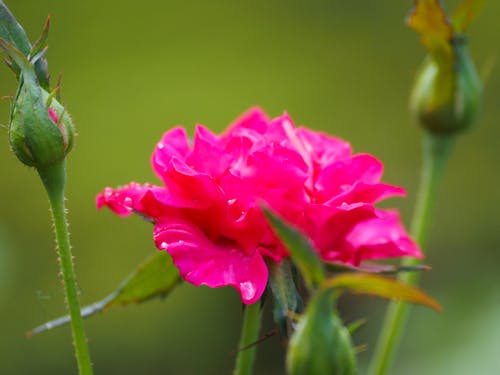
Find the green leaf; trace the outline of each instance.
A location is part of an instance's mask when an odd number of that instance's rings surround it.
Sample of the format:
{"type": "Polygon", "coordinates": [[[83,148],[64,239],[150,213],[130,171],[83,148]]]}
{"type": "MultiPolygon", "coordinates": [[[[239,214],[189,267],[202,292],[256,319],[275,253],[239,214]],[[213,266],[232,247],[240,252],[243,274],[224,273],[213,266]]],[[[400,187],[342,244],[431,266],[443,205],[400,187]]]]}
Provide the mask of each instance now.
{"type": "Polygon", "coordinates": [[[439,303],[419,289],[403,283],[397,280],[375,275],[359,273],[343,273],[326,280],[321,287],[326,290],[340,290],[353,292],[353,293],[373,295],[384,298],[398,300],[425,305],[437,311],[441,311],[442,309],[439,303]]]}
{"type": "Polygon", "coordinates": [[[181,279],[177,268],[172,262],[172,260],[168,253],[161,251],[152,256],[137,268],[135,272],[126,279],[117,290],[115,298],[108,303],[107,307],[115,305],[124,305],[132,303],[140,303],[156,297],[165,297],[181,279]]]}
{"type": "Polygon", "coordinates": [[[7,7],[2,0],[0,0],[0,36],[18,49],[27,57],[31,49],[31,45],[29,40],[24,30],[7,7]]]}
{"type": "Polygon", "coordinates": [[[381,274],[388,275],[397,274],[403,272],[417,272],[428,271],[432,268],[426,265],[398,266],[386,264],[380,264],[368,261],[356,266],[338,262],[333,262],[329,261],[329,262],[324,263],[327,271],[336,272],[342,271],[361,272],[375,274],[381,274]]]}
{"type": "Polygon", "coordinates": [[[456,32],[463,33],[466,29],[470,23],[476,16],[484,5],[485,1],[483,0],[463,0],[455,10],[452,16],[452,21],[456,32]]]}
{"type": "Polygon", "coordinates": [[[356,373],[356,360],[350,334],[333,309],[332,293],[328,290],[320,290],[312,296],[305,312],[300,318],[288,347],[286,362],[287,370],[290,375],[352,375],[356,373]]]}
{"type": "MultiPolygon", "coordinates": [[[[26,57],[33,57],[32,51],[32,47],[25,31],[21,25],[16,19],[2,0],[0,0],[0,38],[5,39],[10,44],[18,50],[26,57]]],[[[47,90],[49,89],[49,80],[48,67],[46,59],[41,58],[33,64],[40,86],[47,90]]],[[[47,21],[42,31],[42,35],[37,43],[42,42],[37,45],[45,44],[47,36],[49,22],[47,21]]],[[[7,62],[18,78],[20,71],[20,67],[17,62],[7,62]]]]}
{"type": "Polygon", "coordinates": [[[269,284],[273,297],[273,317],[283,338],[288,338],[291,331],[290,320],[290,313],[301,313],[303,309],[303,301],[297,290],[294,280],[290,262],[287,258],[278,263],[274,262],[269,262],[269,284]]]}
{"type": "Polygon", "coordinates": [[[292,261],[294,262],[301,273],[309,289],[314,289],[322,283],[325,277],[325,272],[321,261],[318,255],[312,247],[310,241],[295,229],[285,223],[271,212],[264,207],[264,212],[275,231],[287,248],[291,255],[292,261]]]}
{"type": "MultiPolygon", "coordinates": [[[[86,318],[114,306],[121,305],[127,305],[133,303],[141,303],[157,297],[163,298],[169,294],[172,290],[181,280],[178,270],[172,262],[171,258],[167,253],[162,251],[157,253],[150,257],[143,263],[126,279],[121,283],[117,290],[102,300],[85,307],[81,311],[82,317],[86,318]]],[[[64,325],[70,322],[69,316],[67,315],[46,323],[32,330],[27,336],[30,336],[64,325]]]]}

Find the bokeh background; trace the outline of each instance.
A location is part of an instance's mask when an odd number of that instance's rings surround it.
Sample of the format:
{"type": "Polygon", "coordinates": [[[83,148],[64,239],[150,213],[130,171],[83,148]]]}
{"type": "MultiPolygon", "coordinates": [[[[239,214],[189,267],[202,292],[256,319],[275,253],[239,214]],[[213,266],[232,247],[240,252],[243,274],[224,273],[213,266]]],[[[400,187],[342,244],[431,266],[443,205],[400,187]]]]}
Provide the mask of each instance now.
{"type": "MultiPolygon", "coordinates": [[[[53,18],[48,57],[53,78],[63,72],[63,99],[75,121],[79,135],[69,159],[67,198],[82,302],[88,304],[107,295],[142,260],[155,251],[149,225],[136,218],[121,219],[106,211],[95,211],[94,195],[106,186],[114,186],[131,181],[156,181],[149,165],[149,157],[162,132],[179,123],[191,130],[199,122],[218,132],[249,107],[261,104],[273,117],[287,110],[297,122],[349,139],[355,150],[373,153],[385,162],[385,181],[407,187],[409,198],[390,201],[409,221],[418,180],[421,133],[407,114],[407,100],[413,77],[424,54],[415,34],[404,26],[404,18],[412,2],[388,0],[256,0],[252,1],[156,0],[85,0],[4,0],[35,40],[48,13],[53,18]]],[[[423,287],[445,306],[440,314],[421,307],[415,308],[393,374],[500,374],[500,221],[498,217],[500,148],[500,72],[496,65],[486,85],[483,117],[475,129],[459,138],[443,184],[433,222],[426,262],[434,268],[423,277],[423,287]]],[[[0,374],[76,374],[69,330],[64,327],[27,340],[25,331],[64,312],[46,196],[34,171],[21,165],[9,150],[6,129],[0,129],[0,374]]],[[[86,321],[96,374],[147,375],[230,374],[234,359],[230,352],[237,347],[242,305],[232,289],[211,290],[183,284],[165,300],[111,310],[86,321]]],[[[471,49],[480,70],[484,70],[499,57],[499,2],[489,1],[470,31],[471,49]]],[[[372,298],[356,297],[342,300],[346,320],[367,316],[370,324],[354,337],[358,344],[368,343],[368,350],[359,356],[363,364],[369,357],[386,303],[372,298]]],[[[259,345],[257,374],[283,374],[283,351],[276,336],[259,345]]],[[[8,68],[0,68],[0,96],[15,93],[15,81],[8,68]]],[[[0,101],[0,123],[8,124],[8,100],[0,101]]],[[[266,321],[264,330],[272,330],[272,322],[266,321]]]]}

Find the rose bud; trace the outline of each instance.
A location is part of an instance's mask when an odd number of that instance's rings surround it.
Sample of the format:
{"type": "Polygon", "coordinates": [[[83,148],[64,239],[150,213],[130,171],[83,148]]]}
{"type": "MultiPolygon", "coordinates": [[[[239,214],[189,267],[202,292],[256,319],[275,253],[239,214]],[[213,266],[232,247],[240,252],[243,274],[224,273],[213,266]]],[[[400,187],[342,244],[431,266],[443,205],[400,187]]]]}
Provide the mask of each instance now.
{"type": "Polygon", "coordinates": [[[9,132],[9,138],[12,149],[21,162],[29,166],[33,166],[38,169],[50,166],[63,160],[73,145],[74,131],[73,124],[69,115],[64,108],[53,96],[40,87],[33,65],[20,51],[4,40],[0,38],[0,45],[21,69],[18,91],[13,101],[10,119],[9,132]]]}

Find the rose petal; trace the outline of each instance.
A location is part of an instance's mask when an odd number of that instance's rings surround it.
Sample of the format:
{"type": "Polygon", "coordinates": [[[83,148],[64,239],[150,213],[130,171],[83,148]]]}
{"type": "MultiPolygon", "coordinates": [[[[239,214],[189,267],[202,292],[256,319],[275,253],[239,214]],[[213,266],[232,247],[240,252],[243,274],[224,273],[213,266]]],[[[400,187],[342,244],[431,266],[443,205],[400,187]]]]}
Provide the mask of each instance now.
{"type": "Polygon", "coordinates": [[[231,154],[227,153],[224,149],[223,143],[219,138],[204,127],[200,125],[195,128],[195,133],[192,152],[186,157],[186,164],[190,165],[192,168],[201,173],[205,173],[215,178],[221,176],[229,167],[230,163],[233,158],[231,154]]]}
{"type": "Polygon", "coordinates": [[[376,217],[373,206],[368,204],[357,203],[349,205],[343,205],[339,207],[330,207],[323,205],[314,205],[308,208],[306,215],[308,226],[307,232],[323,258],[329,261],[342,261],[351,264],[353,248],[345,241],[347,235],[351,232],[354,227],[361,222],[376,217]]]}
{"type": "MultiPolygon", "coordinates": [[[[405,191],[403,188],[391,185],[381,183],[375,184],[367,184],[360,182],[356,183],[344,192],[325,202],[326,205],[331,206],[339,206],[344,204],[363,203],[373,204],[390,197],[399,196],[405,196],[405,191]]],[[[316,199],[317,203],[322,201],[321,196],[316,199]]]]}
{"type": "Polygon", "coordinates": [[[349,190],[355,183],[360,182],[367,184],[379,183],[383,170],[382,164],[377,159],[370,155],[364,154],[359,154],[352,157],[334,162],[325,167],[318,173],[315,185],[315,189],[320,196],[325,200],[349,190]]]}
{"type": "Polygon", "coordinates": [[[409,256],[422,258],[422,255],[417,245],[409,236],[406,231],[400,223],[400,219],[398,213],[394,211],[390,211],[376,210],[376,217],[368,220],[363,221],[356,225],[350,233],[346,236],[346,240],[356,249],[361,259],[379,259],[393,257],[409,256]]]}
{"type": "Polygon", "coordinates": [[[205,208],[211,206],[220,206],[223,199],[222,193],[216,181],[209,175],[205,173],[199,172],[189,166],[183,161],[174,157],[170,162],[170,168],[165,170],[162,177],[171,194],[172,200],[179,207],[190,207],[205,208]]]}
{"type": "Polygon", "coordinates": [[[96,205],[99,210],[106,205],[114,212],[120,216],[127,216],[137,211],[142,212],[142,207],[140,203],[141,197],[153,186],[149,184],[142,185],[134,182],[117,189],[114,189],[109,187],[105,188],[102,193],[98,194],[96,198],[96,205]]]}
{"type": "Polygon", "coordinates": [[[153,169],[159,178],[163,179],[164,172],[170,169],[170,164],[173,157],[183,160],[189,152],[189,144],[186,132],[183,127],[176,127],[165,133],[162,138],[157,144],[151,159],[153,169]]]}
{"type": "Polygon", "coordinates": [[[267,129],[268,124],[269,120],[266,114],[261,108],[257,107],[253,107],[242,115],[230,125],[226,131],[222,136],[223,139],[227,138],[231,138],[238,135],[242,129],[251,129],[261,134],[263,134],[267,129]]]}
{"type": "Polygon", "coordinates": [[[156,225],[154,236],[157,248],[167,251],[172,257],[173,262],[178,268],[182,277],[187,281],[197,286],[204,285],[214,288],[226,286],[231,286],[238,290],[244,303],[251,304],[257,301],[264,291],[267,283],[268,271],[262,256],[256,251],[251,254],[245,254],[234,242],[221,240],[217,242],[210,241],[198,227],[181,220],[173,219],[168,222],[163,222],[156,225]]]}
{"type": "Polygon", "coordinates": [[[297,135],[301,140],[304,146],[309,153],[313,163],[323,168],[328,165],[336,161],[350,157],[351,153],[351,148],[348,142],[328,135],[320,132],[316,132],[302,127],[297,129],[297,135]]]}

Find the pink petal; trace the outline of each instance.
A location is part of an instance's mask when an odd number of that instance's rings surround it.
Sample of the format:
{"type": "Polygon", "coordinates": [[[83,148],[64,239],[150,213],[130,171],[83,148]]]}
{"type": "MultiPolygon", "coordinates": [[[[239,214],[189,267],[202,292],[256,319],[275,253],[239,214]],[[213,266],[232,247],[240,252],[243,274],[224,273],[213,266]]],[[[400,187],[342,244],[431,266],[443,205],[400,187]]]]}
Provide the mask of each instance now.
{"type": "Polygon", "coordinates": [[[142,207],[140,203],[141,197],[153,186],[149,184],[142,185],[134,182],[131,183],[123,187],[117,189],[113,189],[108,187],[104,189],[102,193],[98,194],[96,198],[96,205],[98,210],[107,205],[112,211],[121,216],[127,216],[131,214],[135,211],[142,212],[142,207]]]}
{"type": "Polygon", "coordinates": [[[333,197],[351,188],[355,183],[360,182],[367,184],[379,183],[383,170],[383,166],[375,157],[365,154],[359,154],[352,157],[334,162],[323,168],[319,173],[316,180],[315,188],[319,195],[323,196],[325,200],[333,197]]]}
{"type": "Polygon", "coordinates": [[[253,193],[255,197],[264,201],[274,210],[286,219],[293,222],[300,217],[302,217],[302,212],[307,200],[304,184],[307,178],[307,174],[308,168],[300,154],[293,150],[278,144],[270,144],[249,155],[247,163],[247,175],[243,176],[253,187],[253,193]]]}
{"type": "Polygon", "coordinates": [[[308,167],[311,173],[314,169],[314,161],[311,155],[311,151],[308,146],[309,146],[298,134],[299,129],[296,128],[288,114],[285,112],[282,116],[272,120],[269,126],[268,132],[266,134],[266,139],[268,139],[272,142],[276,143],[291,150],[299,155],[302,159],[304,164],[308,167]]]}
{"type": "Polygon", "coordinates": [[[200,125],[195,128],[195,133],[192,152],[186,157],[186,163],[201,173],[205,173],[213,177],[217,177],[222,175],[227,170],[232,159],[232,156],[224,150],[224,144],[219,138],[204,127],[200,125]]]}
{"type": "Polygon", "coordinates": [[[51,107],[48,107],[48,112],[49,116],[54,123],[57,124],[59,123],[59,116],[55,110],[51,107]]]}
{"type": "Polygon", "coordinates": [[[348,142],[328,135],[320,132],[316,132],[302,127],[297,129],[297,135],[301,140],[305,147],[308,151],[313,162],[322,168],[336,161],[350,157],[351,153],[351,148],[348,142]]]}
{"type": "Polygon", "coordinates": [[[326,260],[349,262],[352,256],[350,247],[346,246],[345,239],[354,227],[361,222],[375,217],[373,205],[357,203],[349,205],[343,205],[339,207],[330,207],[323,205],[312,205],[306,209],[306,217],[309,225],[307,231],[322,256],[326,260]]]}
{"type": "Polygon", "coordinates": [[[179,207],[205,208],[211,206],[216,206],[221,204],[223,199],[221,191],[216,181],[210,175],[199,172],[189,166],[183,161],[174,157],[170,162],[170,167],[164,170],[162,178],[171,195],[171,203],[179,207]]]}
{"type": "Polygon", "coordinates": [[[266,132],[266,138],[272,142],[278,143],[289,148],[293,149],[297,152],[301,154],[302,142],[300,141],[295,133],[296,129],[291,118],[286,111],[280,116],[275,118],[270,121],[268,128],[266,132]]]}
{"type": "Polygon", "coordinates": [[[359,257],[363,259],[377,259],[393,257],[410,256],[419,258],[423,257],[417,245],[409,236],[401,224],[398,213],[394,211],[390,211],[376,210],[376,217],[368,220],[363,221],[356,225],[351,232],[347,235],[346,240],[360,253],[359,257]]]}
{"type": "MultiPolygon", "coordinates": [[[[397,196],[405,196],[405,191],[403,188],[382,183],[372,184],[366,184],[362,182],[359,182],[350,187],[349,189],[324,203],[330,206],[339,206],[343,204],[364,203],[368,203],[373,204],[387,198],[397,196]]],[[[316,194],[316,202],[322,202],[322,198],[320,194],[316,194]]]]}
{"type": "Polygon", "coordinates": [[[267,129],[268,124],[269,120],[266,114],[261,108],[257,107],[253,107],[242,115],[236,120],[232,123],[223,135],[223,138],[229,137],[230,138],[236,135],[243,129],[251,129],[261,134],[265,133],[267,129]]]}
{"type": "Polygon", "coordinates": [[[229,168],[229,172],[234,175],[239,177],[247,175],[252,173],[251,168],[248,167],[248,157],[253,146],[256,140],[252,138],[254,134],[249,134],[231,138],[227,143],[225,147],[226,152],[232,156],[232,160],[231,164],[229,168]]]}
{"type": "Polygon", "coordinates": [[[250,154],[247,162],[250,173],[245,177],[253,178],[260,182],[261,185],[280,187],[294,186],[298,183],[302,185],[306,179],[308,168],[301,155],[292,149],[287,148],[281,145],[275,143],[271,143],[250,154]]]}
{"type": "Polygon", "coordinates": [[[222,239],[216,242],[210,241],[198,227],[182,220],[174,219],[168,222],[163,222],[156,225],[154,237],[157,247],[168,252],[172,257],[174,263],[178,268],[182,277],[187,281],[197,286],[204,285],[214,288],[226,286],[231,286],[238,290],[244,303],[251,304],[257,301],[262,295],[266,287],[268,275],[267,267],[261,255],[256,250],[251,254],[245,254],[234,242],[222,239]]]}
{"type": "Polygon", "coordinates": [[[242,242],[251,243],[253,248],[261,240],[264,229],[267,228],[267,222],[263,216],[259,214],[259,210],[255,198],[255,186],[247,180],[241,178],[228,173],[220,179],[220,188],[224,191],[225,199],[225,215],[224,222],[222,226],[223,235],[230,237],[230,233],[234,231],[241,234],[237,237],[241,240],[240,236],[249,237],[242,242]]]}
{"type": "Polygon", "coordinates": [[[189,144],[186,132],[183,127],[176,127],[165,133],[162,138],[157,144],[151,159],[152,165],[154,170],[161,180],[163,177],[163,173],[170,168],[170,163],[173,157],[183,160],[189,151],[189,144]]]}

